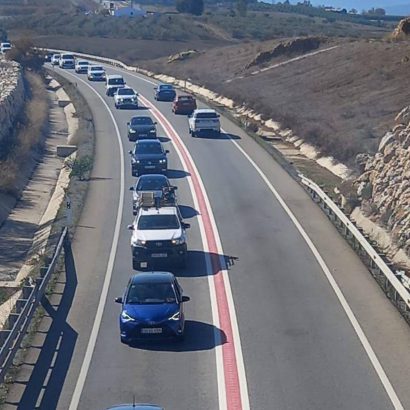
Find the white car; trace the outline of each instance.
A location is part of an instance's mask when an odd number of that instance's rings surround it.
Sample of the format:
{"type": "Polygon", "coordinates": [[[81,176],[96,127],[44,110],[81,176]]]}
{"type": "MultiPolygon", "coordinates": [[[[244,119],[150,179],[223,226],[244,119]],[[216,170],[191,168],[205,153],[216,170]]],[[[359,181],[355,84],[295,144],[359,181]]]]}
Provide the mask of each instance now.
{"type": "Polygon", "coordinates": [[[59,61],[59,67],[65,69],[74,69],[75,67],[75,60],[74,56],[75,55],[63,53],[65,54],[61,54],[59,61]]]}
{"type": "Polygon", "coordinates": [[[51,58],[51,64],[54,65],[59,65],[60,55],[61,54],[53,54],[51,58]]]}
{"type": "Polygon", "coordinates": [[[124,78],[120,75],[107,75],[106,78],[106,95],[109,96],[113,96],[117,90],[122,88],[125,87],[125,82],[124,78]]]}
{"type": "Polygon", "coordinates": [[[9,42],[4,42],[0,43],[0,50],[1,54],[4,54],[11,49],[11,43],[9,42]]]}
{"type": "Polygon", "coordinates": [[[125,88],[118,88],[115,93],[114,96],[114,100],[115,108],[119,109],[124,108],[138,108],[138,95],[132,88],[128,87],[123,87],[125,88]]]}
{"type": "Polygon", "coordinates": [[[194,137],[207,134],[210,134],[218,136],[220,135],[220,125],[219,114],[215,110],[211,109],[196,109],[193,113],[188,119],[189,123],[189,133],[194,137]]]}
{"type": "Polygon", "coordinates": [[[105,75],[105,70],[103,66],[96,65],[92,65],[88,67],[87,76],[88,80],[93,81],[105,81],[106,73],[105,75]]]}
{"type": "Polygon", "coordinates": [[[90,64],[88,61],[84,60],[77,60],[75,66],[75,72],[81,74],[86,73],[88,72],[88,68],[90,64]]]}
{"type": "Polygon", "coordinates": [[[133,231],[131,240],[131,244],[133,264],[133,269],[147,268],[156,262],[165,262],[168,264],[173,264],[179,267],[184,267],[186,263],[187,253],[187,239],[186,230],[191,225],[184,223],[181,219],[178,207],[173,206],[156,208],[142,206],[138,211],[133,224],[129,225],[129,229],[133,231]]]}

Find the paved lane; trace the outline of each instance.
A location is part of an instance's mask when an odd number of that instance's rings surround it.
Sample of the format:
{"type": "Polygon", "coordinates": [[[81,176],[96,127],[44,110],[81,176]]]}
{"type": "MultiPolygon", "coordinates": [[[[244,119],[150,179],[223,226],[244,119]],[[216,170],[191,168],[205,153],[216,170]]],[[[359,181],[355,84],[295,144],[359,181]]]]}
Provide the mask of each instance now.
{"type": "MultiPolygon", "coordinates": [[[[405,352],[410,340],[408,329],[352,253],[299,186],[286,175],[257,144],[251,141],[231,122],[224,120],[224,128],[230,133],[219,139],[191,138],[188,134],[186,117],[172,115],[169,103],[155,103],[152,98],[153,84],[126,73],[126,81],[162,111],[187,146],[205,185],[221,238],[226,260],[229,265],[229,276],[241,340],[251,409],[393,409],[393,405],[328,281],[313,254],[287,214],[251,164],[233,144],[232,139],[238,142],[254,159],[312,234],[319,250],[326,250],[325,260],[346,291],[366,329],[373,336],[380,355],[406,404],[410,406],[408,385],[399,381],[410,367],[406,357],[399,363],[389,359],[388,345],[383,347],[377,335],[388,341],[389,333],[382,329],[376,333],[377,318],[401,336],[395,347],[400,352],[405,352]],[[367,297],[376,304],[381,314],[372,316],[372,309],[362,305],[367,297]],[[338,276],[344,265],[348,275],[338,276]]],[[[186,341],[181,345],[156,345],[135,349],[120,344],[117,319],[120,307],[112,302],[114,297],[121,294],[131,272],[128,223],[132,220],[131,195],[126,191],[120,235],[108,297],[90,366],[79,403],[78,409],[100,409],[117,402],[130,401],[134,394],[139,401],[157,402],[168,410],[219,409],[218,390],[222,391],[217,369],[215,342],[209,283],[198,221],[190,188],[172,144],[166,139],[165,130],[160,128],[160,135],[170,151],[170,176],[177,185],[180,201],[192,226],[189,235],[189,261],[187,270],[176,272],[185,291],[191,298],[186,310],[188,320],[186,341]]],[[[87,315],[88,330],[80,326],[79,312],[86,296],[79,294],[69,316],[73,327],[82,329],[58,406],[62,409],[68,408],[81,365],[94,308],[87,315]]],[[[126,138],[126,122],[136,112],[114,110],[112,99],[105,97],[103,84],[91,84],[110,106],[123,138],[124,152],[132,147],[126,138]]],[[[111,152],[104,148],[108,172],[118,173],[118,152],[113,134],[111,152]]],[[[80,91],[100,105],[88,87],[77,81],[80,91]]],[[[126,188],[132,184],[127,156],[125,169],[126,188]]],[[[112,226],[105,232],[104,241],[112,237],[112,226]]],[[[106,114],[105,127],[111,121],[106,114]]],[[[69,78],[73,74],[62,73],[69,78]]]]}

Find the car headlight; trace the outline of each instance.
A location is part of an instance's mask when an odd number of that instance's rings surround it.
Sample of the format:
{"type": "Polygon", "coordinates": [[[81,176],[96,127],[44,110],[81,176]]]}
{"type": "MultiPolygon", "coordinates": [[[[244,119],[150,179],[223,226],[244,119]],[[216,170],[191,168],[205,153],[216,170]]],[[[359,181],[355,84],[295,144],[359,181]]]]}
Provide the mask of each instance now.
{"type": "Polygon", "coordinates": [[[162,164],[166,163],[166,159],[161,159],[160,158],[159,163],[162,164]]]}
{"type": "Polygon", "coordinates": [[[180,245],[185,243],[186,240],[184,236],[181,236],[181,237],[173,239],[172,242],[172,244],[176,245],[180,245]]]}
{"type": "Polygon", "coordinates": [[[169,316],[169,320],[177,321],[180,320],[181,316],[181,312],[179,311],[177,312],[173,315],[170,318],[169,316]]]}
{"type": "Polygon", "coordinates": [[[132,133],[136,133],[137,131],[133,129],[129,129],[129,132],[132,133]]]}
{"type": "Polygon", "coordinates": [[[124,322],[128,322],[132,321],[135,322],[136,320],[132,317],[124,310],[121,313],[121,317],[124,322]]]}
{"type": "Polygon", "coordinates": [[[132,245],[135,246],[142,246],[146,245],[146,240],[138,239],[133,239],[132,241],[132,245]]]}
{"type": "Polygon", "coordinates": [[[153,133],[157,132],[154,130],[156,129],[152,129],[148,132],[153,133]]]}

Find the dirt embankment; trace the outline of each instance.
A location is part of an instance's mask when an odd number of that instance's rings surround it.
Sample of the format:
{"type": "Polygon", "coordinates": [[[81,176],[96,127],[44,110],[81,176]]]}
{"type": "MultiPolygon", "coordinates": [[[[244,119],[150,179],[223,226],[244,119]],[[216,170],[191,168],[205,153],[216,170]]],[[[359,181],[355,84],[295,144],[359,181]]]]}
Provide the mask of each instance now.
{"type": "Polygon", "coordinates": [[[244,104],[262,114],[264,118],[280,122],[282,126],[292,128],[297,136],[314,145],[325,155],[330,155],[353,167],[357,154],[365,152],[372,153],[376,152],[380,139],[387,132],[396,113],[409,103],[408,91],[406,87],[410,65],[410,42],[392,42],[381,40],[332,40],[316,49],[322,53],[301,58],[284,65],[290,58],[283,55],[272,59],[270,63],[274,68],[266,70],[244,69],[259,53],[273,50],[279,45],[279,41],[255,42],[206,50],[193,58],[167,65],[167,59],[156,59],[141,64],[144,68],[159,73],[164,73],[180,79],[189,78],[196,84],[200,84],[213,91],[232,99],[239,105],[244,104]]]}
{"type": "Polygon", "coordinates": [[[314,50],[318,49],[322,43],[326,42],[326,39],[318,37],[309,37],[307,38],[299,38],[291,40],[287,42],[281,43],[277,45],[271,50],[259,52],[255,58],[251,62],[246,65],[245,69],[255,66],[263,65],[269,62],[273,59],[281,56],[285,56],[289,57],[303,54],[308,52],[314,50]]]}

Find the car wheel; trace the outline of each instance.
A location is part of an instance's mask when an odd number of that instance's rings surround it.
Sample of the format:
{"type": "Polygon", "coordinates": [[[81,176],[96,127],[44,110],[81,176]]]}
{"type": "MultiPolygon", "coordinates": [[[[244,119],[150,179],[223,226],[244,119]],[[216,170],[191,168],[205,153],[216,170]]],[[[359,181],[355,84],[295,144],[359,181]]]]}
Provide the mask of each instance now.
{"type": "Polygon", "coordinates": [[[195,137],[197,136],[195,132],[192,130],[191,133],[192,137],[196,138],[195,137]]]}
{"type": "Polygon", "coordinates": [[[120,339],[121,343],[124,344],[129,345],[129,343],[128,339],[121,336],[120,339]]]}

